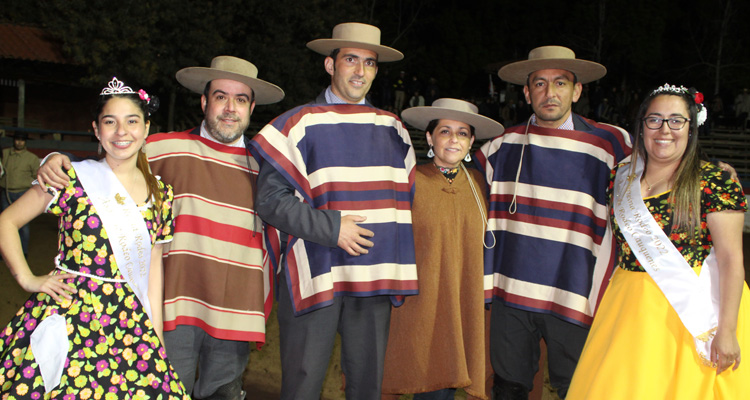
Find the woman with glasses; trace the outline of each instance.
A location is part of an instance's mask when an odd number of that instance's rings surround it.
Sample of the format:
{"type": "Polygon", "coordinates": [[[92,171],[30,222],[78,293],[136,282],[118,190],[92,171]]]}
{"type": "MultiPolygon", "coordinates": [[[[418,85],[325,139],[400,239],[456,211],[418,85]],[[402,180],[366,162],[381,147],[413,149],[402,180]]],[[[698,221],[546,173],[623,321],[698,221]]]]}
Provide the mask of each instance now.
{"type": "Polygon", "coordinates": [[[741,350],[750,347],[750,293],[745,283],[742,250],[742,231],[746,202],[739,184],[718,167],[699,158],[698,127],[705,122],[707,113],[701,93],[682,87],[664,85],[653,91],[641,105],[637,119],[633,155],[630,163],[620,165],[614,170],[610,191],[611,222],[617,245],[617,267],[596,316],[568,394],[569,399],[750,399],[750,366],[741,365],[741,350]]]}
{"type": "Polygon", "coordinates": [[[749,292],[745,283],[742,250],[742,229],[746,204],[740,185],[719,168],[699,158],[698,127],[705,122],[707,113],[701,94],[683,87],[664,85],[653,91],[641,105],[636,125],[635,145],[631,162],[616,167],[610,187],[611,220],[618,252],[616,270],[599,308],[568,394],[568,399],[677,399],[729,399],[750,398],[750,367],[740,365],[742,349],[750,345],[749,292]]]}

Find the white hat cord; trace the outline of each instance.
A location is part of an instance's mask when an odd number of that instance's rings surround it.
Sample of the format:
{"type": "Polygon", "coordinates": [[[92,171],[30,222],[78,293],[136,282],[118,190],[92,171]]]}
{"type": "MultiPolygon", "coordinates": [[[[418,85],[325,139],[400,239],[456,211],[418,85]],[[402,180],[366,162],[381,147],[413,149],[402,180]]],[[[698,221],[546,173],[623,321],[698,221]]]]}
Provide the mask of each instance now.
{"type": "Polygon", "coordinates": [[[521,173],[524,154],[525,148],[529,143],[530,140],[529,135],[529,127],[531,123],[531,118],[530,116],[526,124],[525,133],[525,140],[523,144],[516,175],[513,194],[512,200],[508,210],[511,215],[516,213],[517,209],[517,195],[518,185],[520,178],[520,173],[521,173]]]}
{"type": "MultiPolygon", "coordinates": [[[[473,194],[481,216],[483,224],[483,231],[487,232],[488,223],[488,219],[480,200],[478,193],[474,185],[470,175],[467,169],[463,163],[460,164],[466,175],[471,189],[473,194]]],[[[483,238],[483,246],[486,248],[494,248],[496,243],[496,239],[493,231],[489,231],[493,239],[493,243],[490,247],[486,244],[486,240],[487,239],[483,238]]]]}

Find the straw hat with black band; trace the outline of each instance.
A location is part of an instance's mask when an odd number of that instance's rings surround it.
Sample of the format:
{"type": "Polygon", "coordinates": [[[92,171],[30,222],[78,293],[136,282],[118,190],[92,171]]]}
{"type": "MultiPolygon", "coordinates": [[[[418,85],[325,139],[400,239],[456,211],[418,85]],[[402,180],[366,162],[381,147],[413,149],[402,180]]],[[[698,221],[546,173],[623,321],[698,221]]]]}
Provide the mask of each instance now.
{"type": "Polygon", "coordinates": [[[276,103],[282,100],[285,95],[284,91],[279,87],[273,84],[257,78],[258,70],[256,66],[248,61],[236,57],[228,56],[218,56],[213,59],[209,68],[203,67],[190,67],[179,70],[176,74],[176,79],[186,88],[197,93],[203,94],[206,84],[210,81],[217,79],[227,79],[237,81],[246,84],[254,91],[256,104],[260,105],[276,103]]]}
{"type": "Polygon", "coordinates": [[[541,46],[530,51],[527,60],[519,61],[506,65],[498,71],[499,77],[505,81],[519,85],[526,85],[528,76],[533,72],[546,69],[558,69],[570,71],[576,75],[578,82],[585,84],[599,79],[605,76],[607,71],[605,67],[599,63],[575,58],[575,54],[571,49],[560,46],[541,46]]]}
{"type": "Polygon", "coordinates": [[[360,23],[349,22],[339,24],[334,27],[332,34],[332,38],[318,39],[308,42],[307,47],[316,52],[323,55],[328,56],[333,50],[343,48],[352,48],[369,50],[378,53],[378,62],[391,62],[403,59],[403,54],[397,50],[380,44],[381,32],[379,28],[371,25],[360,23]]]}
{"type": "Polygon", "coordinates": [[[14,136],[13,134],[13,139],[16,140],[22,140],[26,141],[29,139],[28,134],[27,132],[15,132],[14,136]]]}
{"type": "Polygon", "coordinates": [[[453,120],[465,123],[474,127],[476,140],[481,140],[496,137],[504,132],[504,127],[500,123],[482,115],[478,114],[478,108],[472,103],[462,100],[450,98],[442,98],[434,101],[431,106],[424,106],[408,108],[402,112],[402,117],[405,122],[421,130],[425,130],[430,121],[437,119],[453,120]]]}

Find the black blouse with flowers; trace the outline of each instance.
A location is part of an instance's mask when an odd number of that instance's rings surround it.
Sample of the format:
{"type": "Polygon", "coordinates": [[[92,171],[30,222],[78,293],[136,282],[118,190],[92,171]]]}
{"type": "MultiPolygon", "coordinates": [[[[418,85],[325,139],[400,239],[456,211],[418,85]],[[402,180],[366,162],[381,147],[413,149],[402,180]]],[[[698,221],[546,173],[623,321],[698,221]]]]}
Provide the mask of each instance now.
{"type": "MultiPolygon", "coordinates": [[[[711,234],[707,226],[706,217],[708,213],[729,210],[747,211],[746,199],[738,182],[731,179],[729,174],[713,164],[707,163],[701,169],[701,218],[697,241],[691,244],[686,233],[672,233],[672,216],[671,205],[668,201],[670,191],[654,196],[643,199],[651,214],[686,260],[691,267],[701,267],[703,261],[708,255],[712,246],[711,234]]],[[[617,265],[621,268],[633,271],[645,271],[639,262],[622,234],[615,220],[613,210],[610,206],[610,217],[616,241],[617,251],[617,265]]],[[[608,192],[608,201],[611,206],[614,180],[617,169],[621,167],[629,168],[630,164],[622,164],[612,170],[608,192]]]]}

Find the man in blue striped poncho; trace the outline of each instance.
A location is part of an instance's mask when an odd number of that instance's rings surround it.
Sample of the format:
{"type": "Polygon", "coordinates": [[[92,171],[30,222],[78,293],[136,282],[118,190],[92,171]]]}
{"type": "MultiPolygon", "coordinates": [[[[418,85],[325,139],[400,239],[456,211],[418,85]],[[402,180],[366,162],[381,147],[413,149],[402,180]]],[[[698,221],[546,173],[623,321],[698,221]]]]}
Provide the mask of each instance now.
{"type": "Polygon", "coordinates": [[[526,123],[507,129],[503,134],[484,144],[475,157],[490,186],[488,235],[494,234],[496,245],[485,252],[485,262],[494,268],[490,350],[495,377],[494,397],[502,399],[527,399],[539,362],[541,337],[546,341],[551,383],[564,398],[586,338],[595,309],[611,270],[611,234],[607,229],[606,189],[610,170],[630,153],[632,144],[628,133],[614,126],[597,123],[572,113],[572,104],[578,100],[583,84],[599,79],[607,73],[601,64],[575,58],[572,50],[558,46],[546,46],[531,50],[529,58],[500,68],[499,75],[505,81],[524,86],[525,97],[534,112],[526,123]]]}
{"type": "Polygon", "coordinates": [[[282,399],[318,399],[337,332],[342,336],[342,366],[346,379],[346,398],[379,399],[392,303],[399,306],[404,296],[418,293],[411,219],[415,159],[408,132],[394,114],[372,107],[365,98],[376,75],[378,62],[401,60],[403,54],[380,44],[380,30],[374,26],[345,22],[334,27],[333,38],[313,40],[306,46],[326,56],[324,65],[331,78],[331,85],[312,103],[297,107],[279,116],[259,132],[252,142],[254,153],[262,162],[258,182],[257,212],[265,222],[268,248],[282,253],[278,267],[280,346],[282,366],[282,399]]]}

